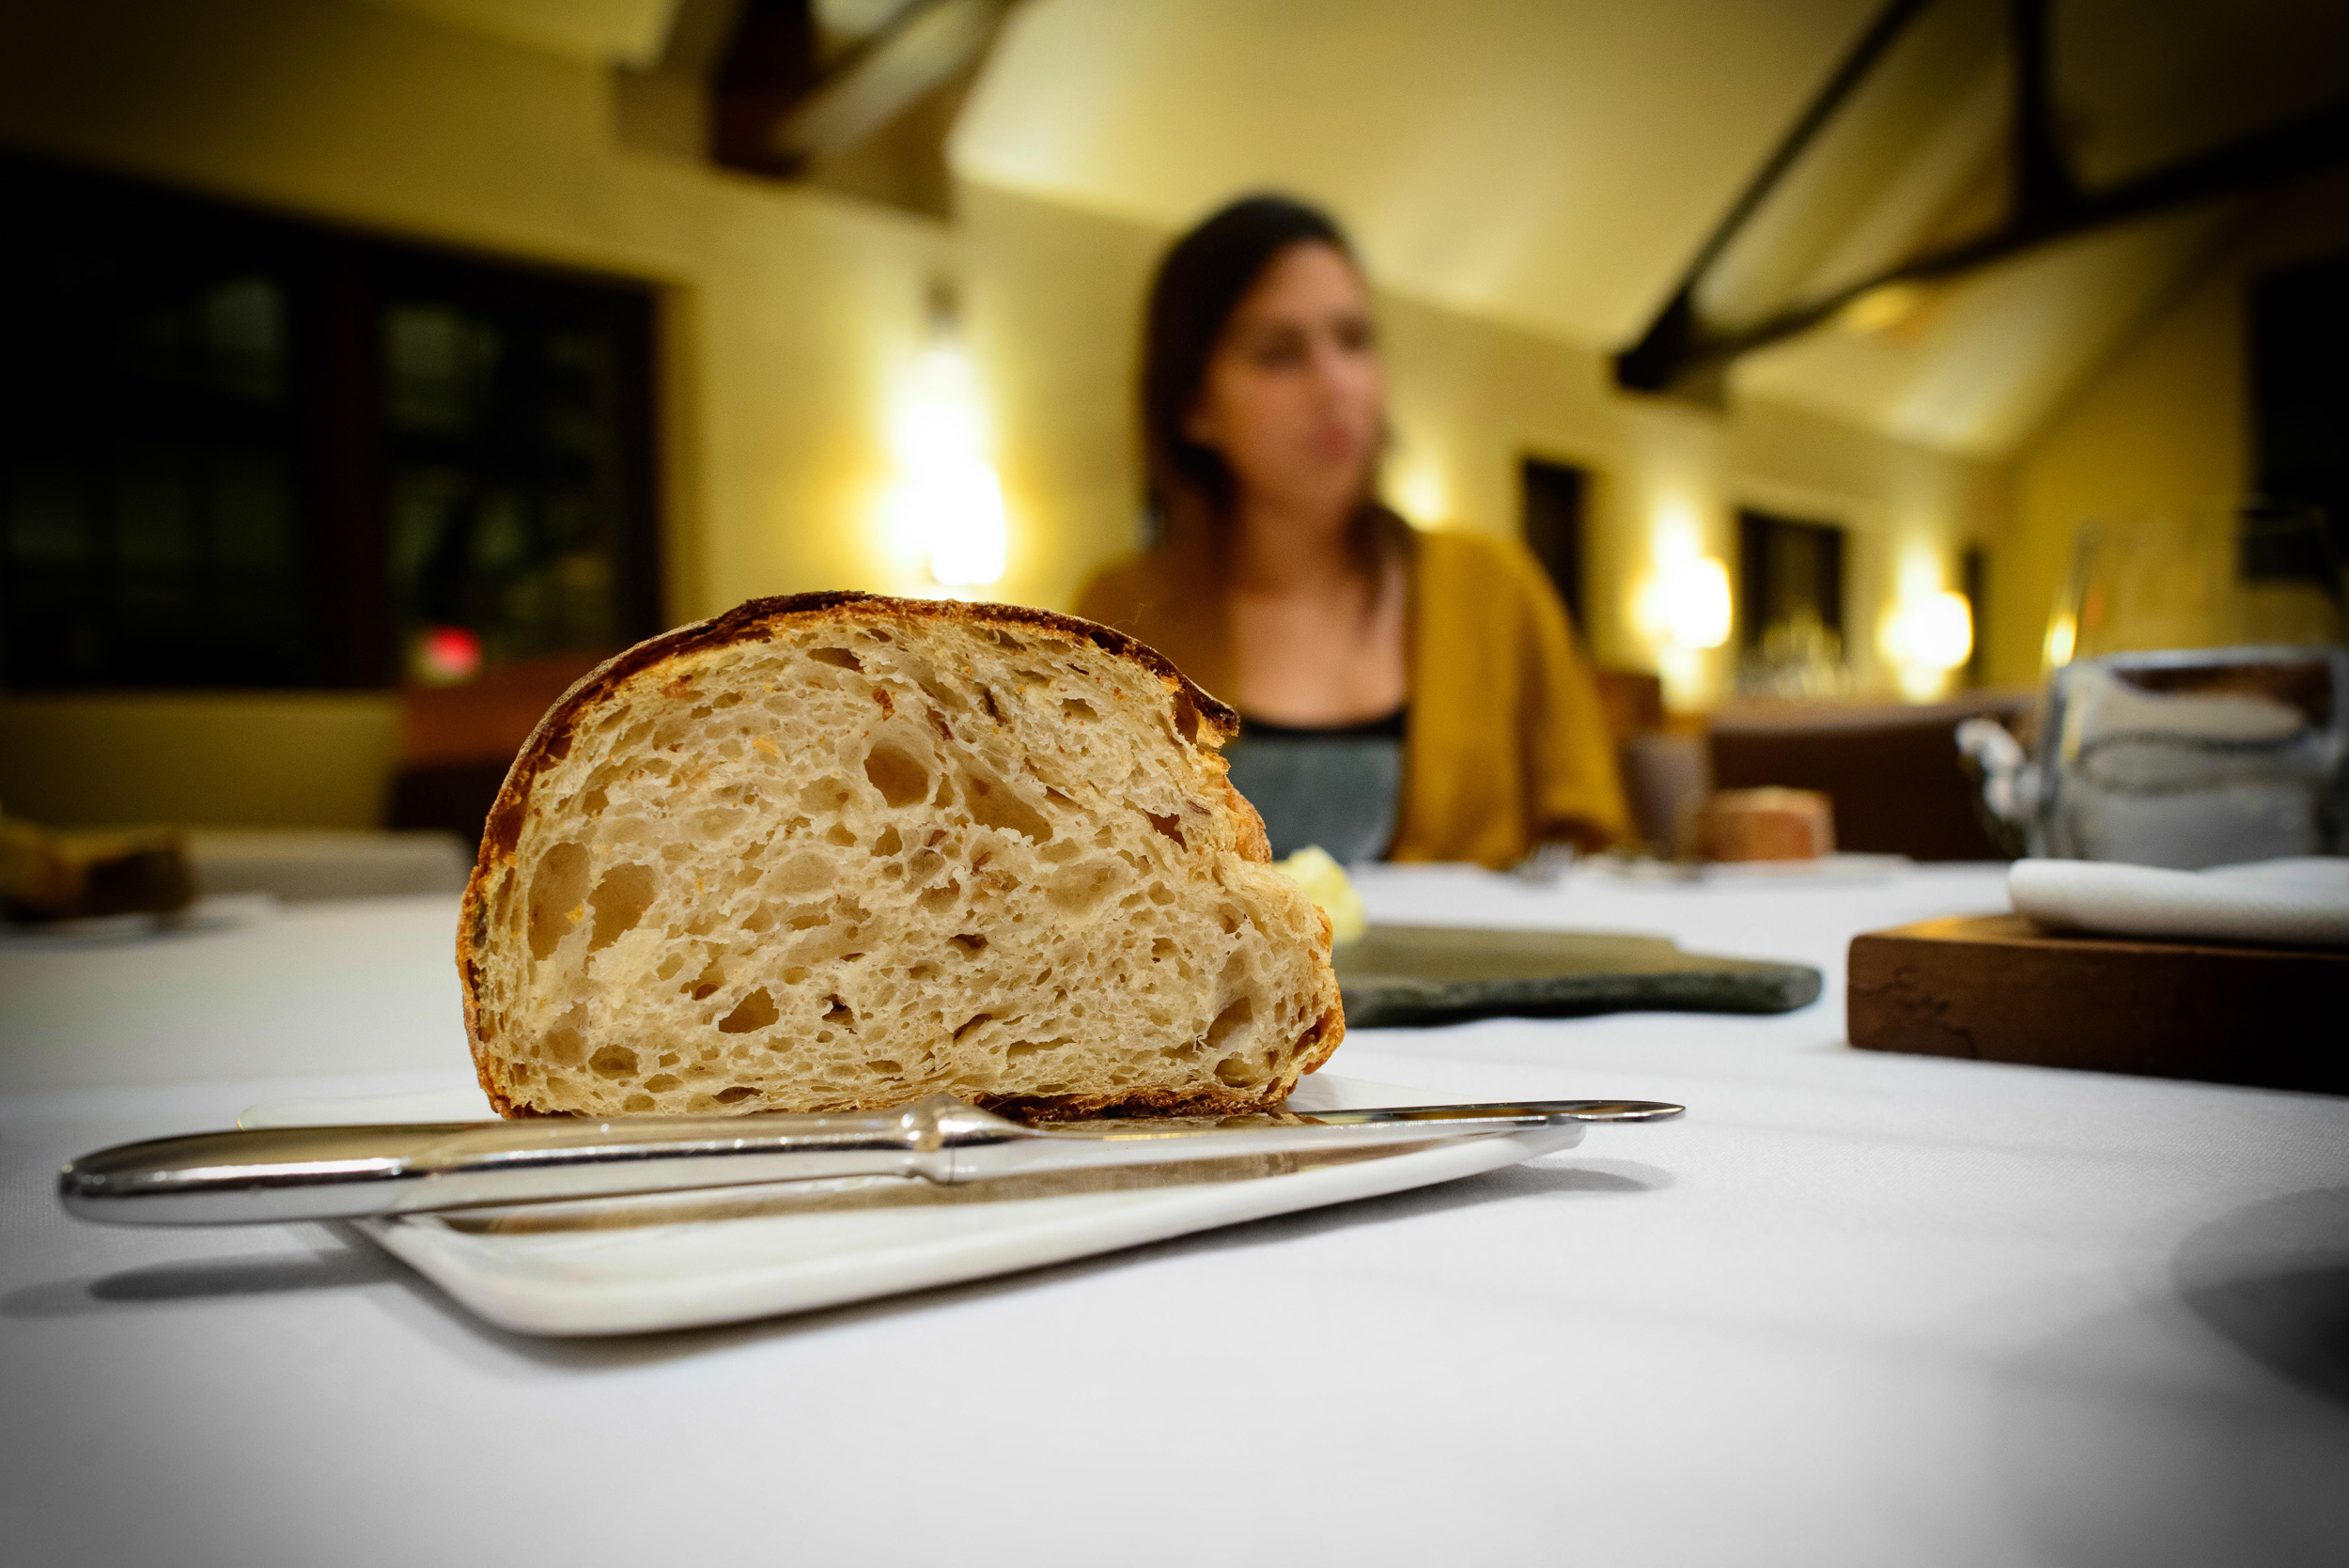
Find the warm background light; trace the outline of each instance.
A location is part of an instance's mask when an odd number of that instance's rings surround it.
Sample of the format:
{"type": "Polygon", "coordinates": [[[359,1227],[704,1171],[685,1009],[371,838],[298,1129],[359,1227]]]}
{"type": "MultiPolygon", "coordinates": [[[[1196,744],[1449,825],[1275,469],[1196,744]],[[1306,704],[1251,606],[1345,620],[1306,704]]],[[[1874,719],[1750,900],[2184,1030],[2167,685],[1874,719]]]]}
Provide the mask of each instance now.
{"type": "Polygon", "coordinates": [[[1425,454],[1416,454],[1397,462],[1386,486],[1391,503],[1408,521],[1422,528],[1440,526],[1447,520],[1451,508],[1450,491],[1442,469],[1425,454]]]}
{"type": "Polygon", "coordinates": [[[471,680],[482,670],[483,651],[480,636],[468,628],[435,625],[414,639],[410,661],[412,677],[428,685],[456,685],[471,680]]]}
{"type": "Polygon", "coordinates": [[[1708,482],[1712,432],[1694,421],[1682,420],[1660,431],[1649,457],[1657,470],[1671,475],[1639,501],[1646,560],[1627,602],[1628,629],[1642,645],[1641,662],[1660,675],[1667,706],[1678,712],[1697,712],[1719,703],[1727,689],[1731,661],[1719,651],[1728,644],[1735,625],[1735,605],[1729,574],[1719,553],[1724,508],[1708,482]]]}
{"type": "Polygon", "coordinates": [[[1904,601],[1884,628],[1884,651],[1894,662],[1941,672],[1959,667],[1973,651],[1973,610],[1962,593],[1936,592],[1904,601]]]}
{"type": "Polygon", "coordinates": [[[889,437],[898,474],[885,503],[884,526],[898,553],[917,559],[929,585],[949,590],[980,589],[1000,582],[1005,572],[1008,553],[1007,520],[1000,479],[988,456],[988,440],[974,365],[959,343],[948,339],[929,345],[904,376],[892,411],[889,437]]]}
{"type": "Polygon", "coordinates": [[[1727,568],[1719,559],[1707,556],[1677,564],[1660,581],[1660,597],[1664,624],[1670,640],[1677,646],[1691,649],[1714,649],[1726,644],[1733,624],[1733,598],[1727,568]]]}
{"type": "Polygon", "coordinates": [[[1913,603],[1902,617],[1906,626],[1903,640],[1908,657],[1915,662],[1936,671],[1952,671],[1966,662],[1973,648],[1973,630],[1970,605],[1961,594],[1944,590],[1913,603]]]}
{"type": "Polygon", "coordinates": [[[2052,618],[2045,640],[2045,662],[2051,669],[2066,665],[2071,661],[2077,640],[2077,624],[2071,613],[2060,612],[2052,618]]]}
{"type": "Polygon", "coordinates": [[[1879,640],[1901,692],[1914,700],[1926,700],[1940,695],[1951,673],[1966,663],[1973,651],[1974,632],[1970,604],[1961,593],[1937,589],[1903,598],[1886,619],[1879,640]]]}

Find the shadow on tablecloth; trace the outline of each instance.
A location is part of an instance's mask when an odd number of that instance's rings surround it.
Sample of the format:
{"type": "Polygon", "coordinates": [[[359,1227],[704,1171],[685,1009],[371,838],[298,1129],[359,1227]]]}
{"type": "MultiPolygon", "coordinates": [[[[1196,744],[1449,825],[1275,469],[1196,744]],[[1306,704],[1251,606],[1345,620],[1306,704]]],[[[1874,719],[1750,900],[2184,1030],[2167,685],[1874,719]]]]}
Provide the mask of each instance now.
{"type": "Polygon", "coordinates": [[[2301,1192],[2253,1204],[2192,1234],[2181,1250],[2175,1270],[2183,1300],[2211,1328],[2283,1378],[2349,1409],[2349,1187],[2301,1192]]]}
{"type": "Polygon", "coordinates": [[[2079,1568],[2159,1568],[2168,1564],[2290,1565],[2349,1561],[2349,1191],[2328,1188],[2261,1202],[2198,1229],[2180,1246],[2171,1269],[2177,1296],[2106,1314],[2057,1336],[2005,1370],[1987,1432],[2016,1505],[2016,1519],[2042,1544],[2048,1560],[2079,1568]]]}

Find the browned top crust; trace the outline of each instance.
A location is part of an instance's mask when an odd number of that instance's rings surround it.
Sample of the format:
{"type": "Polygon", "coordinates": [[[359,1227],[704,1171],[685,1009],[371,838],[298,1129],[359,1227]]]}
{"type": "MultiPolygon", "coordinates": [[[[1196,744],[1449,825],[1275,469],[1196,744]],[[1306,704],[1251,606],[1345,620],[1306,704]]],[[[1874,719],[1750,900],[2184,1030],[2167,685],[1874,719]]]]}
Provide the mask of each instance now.
{"type": "Polygon", "coordinates": [[[926,619],[1025,627],[1073,636],[1143,667],[1189,704],[1204,725],[1214,729],[1218,746],[1238,735],[1239,714],[1194,684],[1160,653],[1127,634],[1091,621],[1030,607],[960,601],[899,598],[851,591],[825,591],[752,599],[718,616],[673,629],[627,648],[576,682],[543,717],[512,765],[485,827],[479,864],[489,864],[493,848],[509,852],[519,837],[523,804],[535,775],[568,753],[572,717],[633,675],[682,655],[763,639],[793,618],[849,611],[868,619],[926,619]]]}
{"type": "MultiPolygon", "coordinates": [[[[1191,682],[1165,655],[1125,633],[1085,619],[1029,607],[952,600],[908,599],[851,591],[822,591],[749,600],[715,617],[672,629],[622,651],[581,678],[543,716],[510,768],[486,822],[478,855],[461,906],[457,955],[468,1034],[480,1057],[477,965],[484,942],[491,879],[513,861],[535,778],[568,753],[577,716],[627,680],[681,656],[766,639],[793,619],[846,614],[874,621],[920,619],[1024,628],[1055,632],[1087,642],[1144,670],[1175,695],[1178,726],[1218,748],[1239,733],[1239,714],[1191,682]]],[[[484,1068],[481,1080],[501,1114],[514,1114],[484,1068]]]]}

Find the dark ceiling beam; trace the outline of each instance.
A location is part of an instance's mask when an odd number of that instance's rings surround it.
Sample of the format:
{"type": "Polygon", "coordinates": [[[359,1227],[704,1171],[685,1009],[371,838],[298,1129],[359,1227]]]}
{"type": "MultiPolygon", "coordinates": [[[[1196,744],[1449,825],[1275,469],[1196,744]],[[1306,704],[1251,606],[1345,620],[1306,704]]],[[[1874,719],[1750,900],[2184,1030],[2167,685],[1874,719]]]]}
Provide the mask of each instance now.
{"type": "Polygon", "coordinates": [[[989,48],[1013,0],[930,0],[903,7],[889,23],[841,60],[773,130],[773,146],[783,160],[802,163],[826,157],[851,146],[884,124],[917,99],[976,61],[989,48]]]}
{"type": "Polygon", "coordinates": [[[1691,354],[1703,337],[1693,300],[1699,284],[1883,54],[1931,0],[1890,0],[1698,251],[1675,291],[1637,346],[1615,356],[1617,383],[1641,391],[1670,391],[1688,375],[1691,354]]]}
{"type": "Polygon", "coordinates": [[[2281,182],[2349,157],[2349,103],[2277,130],[2179,161],[2143,177],[2090,195],[2030,222],[2012,223],[1981,237],[1934,252],[1785,310],[1754,326],[1707,339],[1697,345],[1699,362],[1722,363],[1803,332],[1825,321],[1857,299],[1888,285],[1943,281],[2030,249],[2101,227],[2281,182]]]}
{"type": "Polygon", "coordinates": [[[1614,357],[1616,381],[1627,389],[1717,400],[1726,369],[1735,358],[1819,326],[1854,301],[1882,287],[1946,280],[2030,249],[2098,228],[2285,181],[2349,157],[2349,101],[2296,121],[2192,155],[2113,186],[2084,192],[2074,179],[2056,137],[2047,51],[2047,0],[2011,0],[2015,96],[2009,142],[2012,200],[2006,221],[1990,232],[1896,264],[1872,276],[1792,305],[1747,327],[1721,330],[1702,321],[1694,302],[1705,274],[1849,91],[1921,5],[1894,0],[1703,248],[1674,294],[1637,345],[1614,357]]]}
{"type": "Polygon", "coordinates": [[[2015,97],[2010,131],[2010,166],[2013,176],[2013,216],[2019,225],[2054,218],[2073,207],[2080,199],[2078,190],[2058,139],[2053,98],[2048,0],[2010,0],[2010,40],[2013,57],[2015,97]]]}
{"type": "Polygon", "coordinates": [[[825,58],[811,0],[748,0],[715,79],[712,107],[715,148],[720,163],[774,176],[792,179],[874,133],[926,94],[975,64],[990,46],[1014,0],[906,0],[881,26],[833,59],[825,58]]]}
{"type": "Polygon", "coordinates": [[[711,155],[722,164],[785,179],[801,172],[782,159],[772,146],[771,130],[824,78],[821,41],[812,0],[745,0],[712,75],[709,101],[711,155]]]}

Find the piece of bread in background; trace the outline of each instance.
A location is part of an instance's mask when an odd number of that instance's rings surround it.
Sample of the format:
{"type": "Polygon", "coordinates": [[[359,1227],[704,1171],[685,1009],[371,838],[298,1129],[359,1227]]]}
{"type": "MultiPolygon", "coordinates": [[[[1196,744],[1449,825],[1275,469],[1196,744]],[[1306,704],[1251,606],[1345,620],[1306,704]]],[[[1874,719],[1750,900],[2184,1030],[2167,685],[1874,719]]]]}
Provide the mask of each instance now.
{"type": "Polygon", "coordinates": [[[1831,801],[1816,791],[1766,787],[1719,791],[1695,805],[1683,825],[1681,851],[1685,858],[1719,862],[1799,861],[1821,858],[1834,852],[1831,801]]]}
{"type": "Polygon", "coordinates": [[[550,711],[514,765],[490,817],[460,921],[459,957],[476,1065],[492,1102],[505,1115],[873,1110],[943,1091],[983,1106],[1044,1117],[1138,1111],[1237,1112],[1277,1107],[1344,1033],[1326,918],[1271,864],[1260,820],[1228,784],[1220,750],[1237,720],[1151,650],[1106,628],[1033,610],[821,593],[758,602],[640,644],[589,675],[550,711]]]}
{"type": "Polygon", "coordinates": [[[140,912],[170,913],[192,904],[195,891],[182,835],[178,830],[157,828],[98,832],[57,832],[0,815],[0,907],[11,922],[42,922],[140,912]]]}

